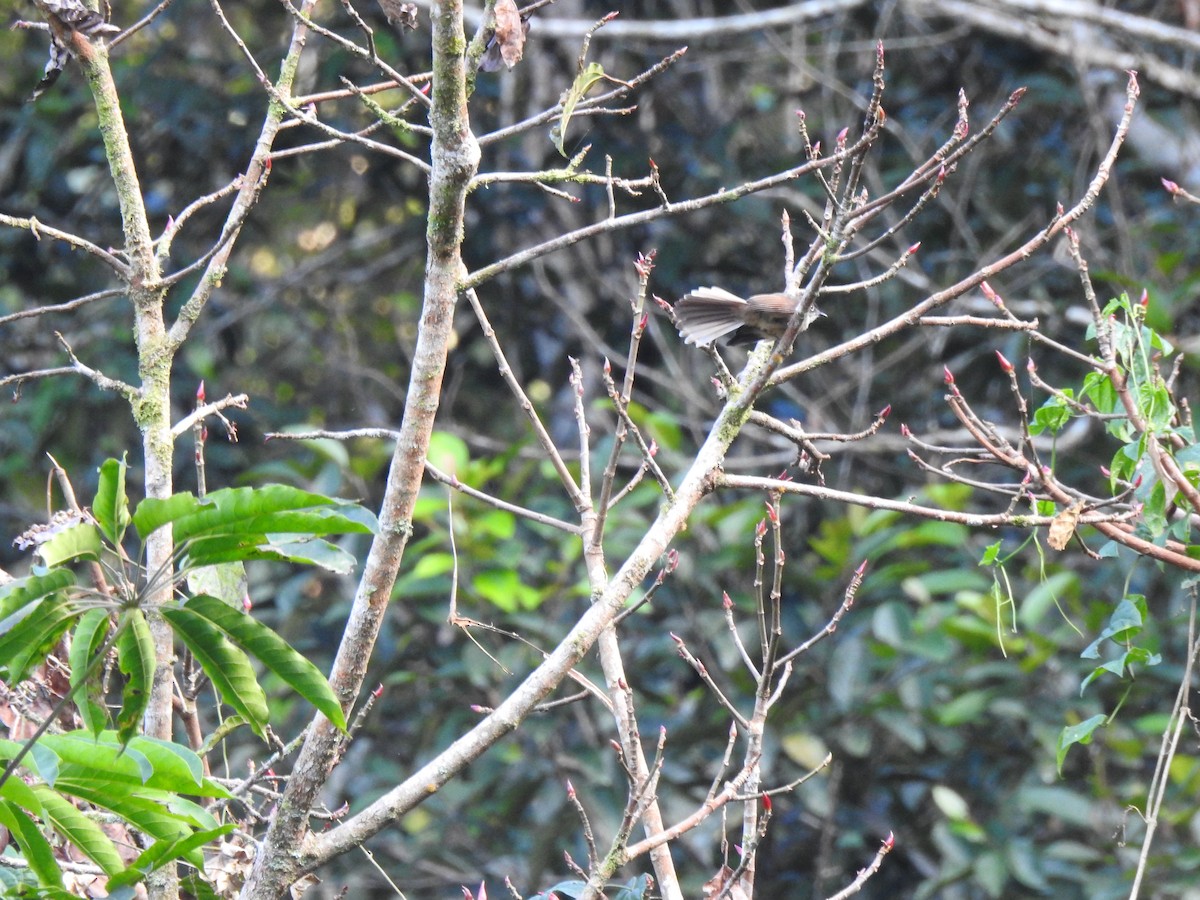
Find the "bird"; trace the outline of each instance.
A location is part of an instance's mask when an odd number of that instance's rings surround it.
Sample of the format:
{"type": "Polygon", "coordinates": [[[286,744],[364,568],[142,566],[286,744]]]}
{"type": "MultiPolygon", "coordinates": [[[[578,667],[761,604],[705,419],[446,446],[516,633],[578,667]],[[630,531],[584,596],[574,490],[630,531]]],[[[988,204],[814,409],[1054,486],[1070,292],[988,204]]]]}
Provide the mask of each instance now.
{"type": "MultiPolygon", "coordinates": [[[[679,299],[673,306],[675,324],[686,343],[705,347],[718,338],[734,332],[729,344],[750,343],[765,339],[777,339],[783,334],[797,306],[797,298],[784,293],[757,294],[745,299],[719,287],[699,287],[679,299]]],[[[800,330],[805,330],[815,319],[825,314],[810,305],[800,330]]]]}

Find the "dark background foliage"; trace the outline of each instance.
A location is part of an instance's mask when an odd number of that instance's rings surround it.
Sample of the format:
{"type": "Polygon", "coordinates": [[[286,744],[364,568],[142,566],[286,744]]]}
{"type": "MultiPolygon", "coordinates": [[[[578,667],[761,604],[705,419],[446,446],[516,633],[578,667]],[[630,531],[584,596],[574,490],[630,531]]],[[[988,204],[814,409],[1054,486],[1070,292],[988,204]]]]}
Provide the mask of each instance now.
{"type": "MultiPolygon", "coordinates": [[[[763,896],[822,897],[846,882],[891,830],[898,846],[864,897],[1123,897],[1143,796],[1183,646],[1178,584],[1146,563],[1095,562],[1025,546],[1008,564],[1015,605],[996,603],[992,572],[976,565],[988,543],[1014,552],[1025,538],[859,510],[792,502],[784,505],[786,630],[798,642],[823,625],[859,562],[871,565],[851,617],[799,665],[774,722],[766,763],[771,784],[795,779],[832,750],[831,769],[779,799],[760,867],[763,896]],[[1056,773],[1054,744],[1061,727],[1114,707],[1127,685],[1078,687],[1091,666],[1078,658],[1129,586],[1150,598],[1163,665],[1138,677],[1116,722],[1056,773]]],[[[875,274],[912,242],[922,247],[900,276],[866,295],[829,303],[801,350],[856,334],[1001,254],[1082,192],[1110,136],[1126,79],[905,3],[873,3],[788,29],[756,30],[693,40],[682,60],[638,93],[628,116],[578,119],[567,144],[633,178],[654,158],[669,197],[682,198],[793,166],[801,155],[796,110],[825,147],[860,120],[878,38],[887,46],[887,133],[867,180],[874,193],[894,183],[949,135],[963,87],[976,129],[1021,85],[1030,91],[993,139],[955,171],[935,205],[873,255],[837,274],[846,281],[875,274]]],[[[186,412],[201,378],[210,397],[244,390],[252,399],[235,443],[209,442],[210,486],[281,480],[374,502],[388,451],[379,442],[264,444],[262,434],[294,427],[394,426],[402,406],[424,263],[424,177],[399,161],[351,146],[275,162],[269,188],[176,375],[177,407],[186,412]]],[[[538,659],[535,650],[484,631],[478,640],[513,676],[445,623],[451,519],[461,568],[459,601],[473,617],[519,631],[534,647],[551,645],[587,601],[577,547],[544,530],[430,487],[374,667],[386,693],[331,784],[329,807],[362,804],[445,745],[538,659]]],[[[576,245],[485,284],[480,294],[520,376],[558,434],[573,445],[567,356],[582,358],[595,397],[601,356],[623,358],[636,253],[657,250],[652,290],[670,300],[699,283],[750,293],[783,286],[779,214],[788,209],[798,233],[823,198],[816,183],[799,182],[747,200],[576,245]]],[[[583,701],[538,716],[369,848],[409,898],[458,896],[456,885],[511,877],[526,895],[565,876],[562,852],[583,858],[579,824],[564,795],[570,779],[601,834],[610,834],[625,800],[604,711],[583,701]]],[[[727,718],[667,638],[678,633],[735,697],[750,691],[727,637],[720,592],[728,591],[742,626],[753,626],[753,525],[762,515],[761,498],[722,496],[705,506],[678,546],[683,563],[651,605],[623,625],[645,722],[667,729],[669,754],[660,793],[669,817],[689,813],[708,789],[726,741],[727,718]]],[[[829,486],[967,508],[994,503],[929,479],[906,460],[898,423],[923,433],[951,426],[940,378],[948,365],[964,394],[998,421],[1012,421],[1011,398],[992,351],[1022,364],[1030,349],[1018,335],[923,331],[826,368],[770,396],[771,409],[816,429],[861,429],[887,403],[894,412],[876,441],[839,449],[822,470],[829,486]]],[[[180,1],[115,53],[118,81],[155,224],[235,176],[246,159],[267,99],[199,0],[180,1]]],[[[117,244],[119,223],[86,89],[73,69],[36,104],[23,103],[45,63],[40,34],[0,31],[9,76],[0,85],[0,209],[117,244]]],[[[1101,291],[1150,290],[1153,325],[1186,338],[1193,331],[1198,231],[1158,184],[1163,176],[1197,187],[1133,140],[1083,234],[1101,291]]],[[[31,382],[0,413],[0,533],[13,536],[45,515],[45,452],[66,465],[85,497],[96,464],[137,444],[136,430],[122,403],[72,379],[31,382]]],[[[566,515],[468,310],[463,309],[435,449],[466,482],[566,515]]],[[[682,345],[662,317],[655,319],[635,399],[667,469],[690,450],[714,409],[707,359],[682,345]]],[[[603,189],[572,186],[576,204],[522,185],[497,185],[471,197],[466,257],[473,268],[607,214],[603,189]]],[[[573,75],[579,41],[539,36],[539,18],[599,18],[610,5],[563,0],[537,14],[523,63],[510,73],[481,75],[471,108],[480,133],[552,106],[573,75]]],[[[53,316],[4,323],[0,368],[6,374],[62,363],[53,330],[61,330],[79,356],[114,376],[131,375],[130,318],[119,296],[53,316]]],[[[333,650],[352,582],[265,566],[251,571],[256,612],[322,665],[333,650]]],[[[54,242],[0,231],[0,316],[110,288],[102,267],[54,242]]],[[[995,283],[1010,304],[1069,345],[1084,349],[1079,281],[1068,260],[1047,253],[995,283]]],[[[1195,735],[1179,758],[1154,872],[1155,897],[1183,896],[1198,863],[1195,735]]],[[[286,13],[275,3],[256,0],[226,10],[267,69],[280,55],[286,13]]],[[[655,38],[608,39],[600,31],[590,53],[612,75],[629,78],[677,47],[655,38]]],[[[486,146],[482,171],[532,169],[563,164],[544,130],[486,146]]],[[[1143,114],[1181,143],[1196,140],[1194,99],[1144,81],[1143,114]]],[[[684,0],[622,4],[621,21],[682,19],[784,5],[684,0]]],[[[317,40],[301,81],[306,92],[373,75],[362,63],[317,40]]],[[[1055,463],[1086,485],[1116,449],[1097,432],[1066,436],[1055,463]]],[[[751,429],[737,444],[729,468],[772,475],[792,463],[794,449],[751,429]]],[[[426,33],[395,35],[369,7],[380,53],[402,71],[427,70],[426,33]]],[[[680,846],[693,894],[718,864],[715,820],[680,846]]],[[[616,513],[612,559],[637,535],[660,499],[647,487],[616,513]]],[[[353,857],[326,884],[363,897],[383,880],[353,857]]],[[[217,213],[180,235],[172,260],[192,259],[217,213]]],[[[1178,24],[1182,3],[1123,3],[1127,11],[1178,24]]],[[[320,111],[337,126],[368,124],[362,107],[347,101],[320,111]]],[[[1034,353],[1047,381],[1075,385],[1082,372],[1034,353]]],[[[178,485],[194,485],[189,452],[179,452],[178,485]]],[[[307,715],[280,693],[280,723],[307,715]]],[[[322,21],[355,35],[335,4],[322,21]]],[[[621,200],[623,210],[655,204],[646,196],[621,200]]],[[[280,146],[314,139],[299,127],[280,146]]],[[[122,25],[145,9],[116,7],[122,25]]]]}

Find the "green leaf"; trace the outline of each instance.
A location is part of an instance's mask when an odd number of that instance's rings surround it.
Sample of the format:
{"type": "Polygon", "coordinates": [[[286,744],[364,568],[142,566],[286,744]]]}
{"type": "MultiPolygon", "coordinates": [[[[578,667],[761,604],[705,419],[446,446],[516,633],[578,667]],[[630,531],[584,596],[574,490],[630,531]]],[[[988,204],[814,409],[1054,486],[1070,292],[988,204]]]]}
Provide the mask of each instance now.
{"type": "Polygon", "coordinates": [[[134,514],[134,524],[142,540],[159,527],[169,523],[174,527],[173,535],[177,544],[231,536],[259,539],[268,534],[291,534],[324,535],[350,533],[373,533],[378,530],[374,516],[361,506],[283,485],[270,485],[259,488],[233,488],[214,491],[201,500],[188,493],[174,495],[166,500],[148,498],[139,504],[134,514]]]}
{"type": "Polygon", "coordinates": [[[269,711],[266,696],[257,680],[252,666],[246,654],[227,639],[223,631],[202,615],[187,607],[166,608],[160,611],[214,684],[224,701],[249,723],[258,736],[265,739],[265,729],[269,719],[269,711]]]}
{"type": "Polygon", "coordinates": [[[648,874],[643,874],[629,880],[623,885],[619,887],[613,896],[613,900],[642,900],[650,895],[651,886],[648,874]]]}
{"type": "Polygon", "coordinates": [[[107,610],[98,608],[89,610],[81,616],[72,637],[69,657],[72,695],[85,729],[96,735],[108,725],[108,714],[98,673],[92,666],[99,661],[109,631],[109,614],[107,610]]]}
{"type": "MultiPolygon", "coordinates": [[[[180,808],[176,797],[166,792],[132,788],[126,783],[117,780],[91,779],[81,780],[62,778],[56,787],[64,793],[76,797],[115,814],[136,828],[157,840],[176,841],[185,839],[199,827],[209,829],[219,827],[210,815],[206,815],[203,822],[198,822],[192,808],[180,808]]],[[[187,857],[188,861],[200,868],[203,864],[202,855],[196,851],[187,857]]]]}
{"type": "Polygon", "coordinates": [[[75,603],[61,596],[50,596],[37,603],[23,608],[19,613],[9,617],[4,624],[9,628],[0,631],[0,667],[7,668],[7,679],[10,686],[20,682],[27,676],[30,669],[42,662],[70,625],[72,620],[79,615],[79,609],[75,603]]]}
{"type": "Polygon", "coordinates": [[[588,94],[595,84],[606,77],[603,68],[599,63],[590,62],[580,70],[570,88],[566,90],[560,100],[562,111],[559,120],[551,130],[551,138],[559,153],[565,157],[570,157],[564,147],[565,137],[568,125],[576,107],[588,94]]]}
{"type": "Polygon", "coordinates": [[[1047,400],[1035,413],[1033,419],[1030,423],[1030,432],[1034,435],[1039,435],[1047,431],[1053,434],[1058,434],[1071,420],[1071,410],[1064,399],[1054,396],[1047,400]]]}
{"type": "Polygon", "coordinates": [[[1075,725],[1066,727],[1060,733],[1057,744],[1057,769],[1061,776],[1063,763],[1070,747],[1077,743],[1086,745],[1090,743],[1096,730],[1107,721],[1107,715],[1099,714],[1075,725]]]}
{"type": "Polygon", "coordinates": [[[410,578],[429,578],[444,574],[451,571],[455,566],[454,558],[450,553],[438,552],[429,552],[421,555],[414,566],[410,578]]]}
{"type": "Polygon", "coordinates": [[[241,610],[236,610],[211,597],[201,595],[189,599],[182,607],[199,614],[222,630],[240,647],[260,662],[314,706],[334,725],[344,731],[346,727],[345,717],[337,698],[324,675],[305,657],[296,651],[274,632],[241,610]]]}
{"type": "Polygon", "coordinates": [[[122,695],[122,706],[117,717],[118,733],[121,743],[126,744],[137,732],[148,703],[155,665],[155,655],[153,638],[144,614],[141,609],[131,608],[122,611],[118,626],[120,630],[116,642],[120,670],[127,676],[122,695]]]}
{"type": "Polygon", "coordinates": [[[7,800],[0,799],[0,823],[9,829],[12,838],[19,844],[22,856],[29,865],[41,885],[63,888],[62,873],[54,856],[53,850],[36,823],[22,810],[14,804],[7,800]]]}
{"type": "Polygon", "coordinates": [[[1109,639],[1120,642],[1128,642],[1141,631],[1144,619],[1143,612],[1145,600],[1139,595],[1130,595],[1119,602],[1107,625],[1096,639],[1080,654],[1081,658],[1094,659],[1100,656],[1100,644],[1109,639]]]}
{"type": "Polygon", "coordinates": [[[349,575],[354,571],[357,561],[354,556],[331,542],[322,539],[299,535],[268,535],[266,543],[259,548],[260,558],[272,559],[309,565],[315,565],[337,574],[349,575]]]}
{"type": "Polygon", "coordinates": [[[41,818],[67,841],[78,849],[110,876],[126,868],[117,848],[94,819],[85,814],[56,791],[44,785],[34,785],[33,790],[37,795],[45,811],[41,818]]]}
{"type": "Polygon", "coordinates": [[[176,860],[192,856],[206,846],[236,829],[236,823],[228,823],[217,828],[198,831],[181,838],[173,840],[158,840],[143,852],[122,872],[109,880],[107,887],[110,891],[114,888],[135,884],[165,865],[176,860]]]}
{"type": "Polygon", "coordinates": [[[472,588],[479,596],[487,600],[505,612],[536,609],[540,603],[541,597],[537,590],[523,583],[517,572],[507,568],[490,570],[480,573],[471,580],[472,588]]]}
{"type": "Polygon", "coordinates": [[[99,468],[99,480],[92,506],[92,512],[100,528],[108,542],[115,547],[121,543],[130,521],[128,498],[126,492],[126,463],[124,459],[118,460],[109,458],[99,468]]]}
{"type": "Polygon", "coordinates": [[[190,595],[205,594],[216,597],[236,608],[242,608],[248,591],[248,583],[244,564],[240,561],[223,564],[197,567],[191,570],[186,577],[190,595]]]}
{"type": "Polygon", "coordinates": [[[470,461],[470,453],[466,442],[459,436],[444,431],[436,431],[431,434],[427,458],[430,463],[443,472],[452,476],[459,476],[468,468],[470,461]]]}
{"type": "Polygon", "coordinates": [[[81,521],[57,531],[54,535],[38,546],[37,554],[47,567],[55,567],[71,561],[80,560],[99,560],[103,547],[102,535],[99,528],[91,522],[81,521]]]}
{"type": "MultiPolygon", "coordinates": [[[[37,817],[41,818],[45,813],[40,800],[32,787],[19,777],[9,777],[0,787],[0,796],[16,804],[37,817]]],[[[15,753],[20,747],[14,742],[10,742],[15,753]]]]}
{"type": "Polygon", "coordinates": [[[1079,587],[1079,576],[1072,572],[1058,572],[1036,583],[1026,596],[1021,600],[1018,615],[1019,623],[1025,628],[1032,628],[1038,624],[1049,610],[1058,605],[1058,597],[1073,588],[1079,587]]]}
{"type": "Polygon", "coordinates": [[[35,574],[16,579],[0,588],[0,636],[4,635],[14,625],[8,620],[28,604],[63,591],[75,583],[74,575],[66,568],[56,568],[41,574],[35,574]]]}
{"type": "MultiPolygon", "coordinates": [[[[202,760],[190,749],[174,743],[143,736],[135,737],[123,744],[117,731],[107,730],[95,737],[82,729],[67,734],[46,734],[38,744],[54,754],[54,764],[63,778],[117,780],[134,788],[145,788],[205,797],[229,797],[228,791],[204,777],[202,760]]],[[[38,773],[46,778],[40,763],[36,762],[38,773]]]]}

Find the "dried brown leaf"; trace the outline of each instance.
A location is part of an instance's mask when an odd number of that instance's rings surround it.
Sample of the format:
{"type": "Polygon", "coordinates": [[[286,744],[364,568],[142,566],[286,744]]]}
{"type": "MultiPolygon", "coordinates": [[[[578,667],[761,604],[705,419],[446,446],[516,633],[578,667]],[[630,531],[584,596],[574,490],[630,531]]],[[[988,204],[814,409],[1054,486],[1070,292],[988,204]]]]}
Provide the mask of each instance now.
{"type": "Polygon", "coordinates": [[[1065,549],[1075,532],[1080,514],[1083,508],[1083,503],[1078,503],[1057,514],[1049,526],[1047,542],[1054,550],[1061,551],[1065,549]]]}
{"type": "Polygon", "coordinates": [[[495,29],[488,42],[485,54],[481,59],[479,66],[482,71],[489,72],[498,71],[502,64],[511,70],[522,58],[525,38],[529,30],[529,22],[522,20],[515,0],[497,0],[494,9],[495,29]]]}
{"type": "Polygon", "coordinates": [[[379,5],[384,13],[389,24],[398,29],[415,29],[418,24],[418,9],[415,3],[407,2],[399,2],[399,0],[378,0],[379,5]]]}
{"type": "Polygon", "coordinates": [[[723,891],[725,897],[729,900],[750,900],[750,895],[745,885],[745,871],[731,887],[730,882],[734,875],[734,871],[724,864],[713,877],[702,886],[702,895],[706,898],[721,896],[723,891]]]}

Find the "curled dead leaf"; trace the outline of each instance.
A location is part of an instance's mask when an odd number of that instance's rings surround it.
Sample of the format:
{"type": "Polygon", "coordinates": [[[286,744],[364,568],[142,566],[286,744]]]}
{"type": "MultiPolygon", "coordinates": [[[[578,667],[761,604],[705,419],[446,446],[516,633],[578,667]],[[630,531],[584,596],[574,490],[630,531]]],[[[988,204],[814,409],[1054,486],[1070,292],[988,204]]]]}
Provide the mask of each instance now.
{"type": "Polygon", "coordinates": [[[418,22],[418,9],[415,3],[407,2],[398,2],[398,0],[378,0],[379,5],[384,13],[387,20],[390,25],[402,31],[406,29],[416,29],[418,22]]]}
{"type": "Polygon", "coordinates": [[[749,900],[750,895],[745,885],[745,872],[733,882],[734,870],[724,864],[713,877],[702,886],[702,894],[703,898],[724,897],[733,900],[749,900]]]}
{"type": "Polygon", "coordinates": [[[494,7],[495,29],[488,41],[484,55],[480,58],[479,69],[485,72],[498,72],[502,64],[510,70],[521,60],[526,36],[530,28],[529,19],[522,19],[515,0],[497,0],[494,7]]]}
{"type": "Polygon", "coordinates": [[[1060,512],[1056,515],[1049,526],[1047,542],[1054,550],[1061,551],[1065,549],[1075,532],[1079,517],[1083,509],[1083,503],[1079,502],[1060,512]]]}

